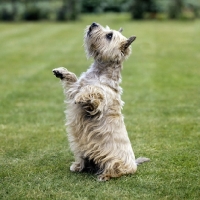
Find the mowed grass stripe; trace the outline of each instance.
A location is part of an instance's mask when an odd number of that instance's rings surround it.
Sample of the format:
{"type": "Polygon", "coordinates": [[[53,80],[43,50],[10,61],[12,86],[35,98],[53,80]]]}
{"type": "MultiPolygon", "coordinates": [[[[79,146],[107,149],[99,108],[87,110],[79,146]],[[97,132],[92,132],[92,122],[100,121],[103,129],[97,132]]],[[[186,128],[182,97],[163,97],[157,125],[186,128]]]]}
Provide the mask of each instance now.
{"type": "MultiPolygon", "coordinates": [[[[2,76],[1,81],[2,82],[1,87],[6,86],[6,84],[11,84],[16,88],[18,83],[22,84],[27,81],[28,81],[31,76],[39,76],[40,72],[51,66],[57,67],[58,62],[54,60],[54,55],[48,57],[49,53],[61,55],[66,54],[73,48],[82,42],[82,38],[80,36],[75,38],[71,37],[71,29],[65,25],[55,26],[48,26],[49,28],[46,27],[42,24],[33,24],[31,29],[27,32],[23,33],[20,37],[13,35],[14,39],[10,38],[8,42],[12,44],[7,53],[7,57],[5,56],[5,52],[3,49],[7,49],[6,44],[2,46],[1,54],[3,58],[1,61],[0,73],[3,72],[7,67],[7,73],[2,76]],[[10,60],[12,64],[8,65],[6,60],[10,60]],[[10,79],[13,82],[6,82],[10,79]],[[23,45],[25,40],[27,44],[23,45]],[[62,38],[62,40],[58,39],[56,38],[62,38]],[[68,39],[70,36],[71,40],[68,39]],[[52,60],[52,64],[50,63],[52,60]]],[[[5,95],[5,91],[2,87],[3,94],[5,95]]],[[[18,25],[23,26],[24,25],[18,25]]]]}
{"type": "MultiPolygon", "coordinates": [[[[66,37],[71,36],[73,28],[67,27],[67,25],[61,24],[63,25],[53,26],[45,26],[42,24],[32,24],[31,26],[24,31],[19,35],[13,34],[8,38],[6,37],[2,38],[3,42],[1,43],[1,47],[3,51],[2,52],[0,56],[2,57],[7,55],[8,53],[9,55],[18,51],[21,53],[32,50],[34,52],[33,53],[44,49],[38,49],[41,48],[43,43],[44,47],[52,42],[53,42],[58,38],[64,34],[66,34],[66,37]],[[56,37],[56,34],[58,34],[58,37],[56,37]]],[[[18,25],[17,29],[23,29],[23,25],[18,25]]]]}

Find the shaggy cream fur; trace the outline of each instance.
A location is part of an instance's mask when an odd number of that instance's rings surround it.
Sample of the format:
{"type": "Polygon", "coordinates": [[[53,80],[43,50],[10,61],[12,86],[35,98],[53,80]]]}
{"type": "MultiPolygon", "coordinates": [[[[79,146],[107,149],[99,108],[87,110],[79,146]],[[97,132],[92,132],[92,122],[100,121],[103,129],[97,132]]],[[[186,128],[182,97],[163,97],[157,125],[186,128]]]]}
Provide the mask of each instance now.
{"type": "Polygon", "coordinates": [[[53,72],[56,77],[60,78],[63,86],[66,97],[67,110],[66,111],[67,122],[66,123],[69,141],[71,149],[75,157],[75,162],[71,165],[70,170],[76,172],[80,172],[88,169],[96,171],[98,175],[98,180],[103,181],[109,180],[112,177],[118,177],[125,174],[131,174],[136,172],[138,164],[150,160],[147,158],[140,158],[136,160],[132,148],[126,129],[123,116],[121,112],[124,103],[121,99],[122,89],[119,85],[121,81],[122,62],[130,55],[131,51],[130,44],[137,38],[133,36],[128,39],[121,34],[122,29],[119,31],[112,30],[108,27],[104,28],[100,24],[94,23],[86,28],[84,39],[85,48],[87,56],[94,58],[94,62],[86,72],[81,75],[78,80],[75,74],[62,67],[54,69],[53,72]]]}

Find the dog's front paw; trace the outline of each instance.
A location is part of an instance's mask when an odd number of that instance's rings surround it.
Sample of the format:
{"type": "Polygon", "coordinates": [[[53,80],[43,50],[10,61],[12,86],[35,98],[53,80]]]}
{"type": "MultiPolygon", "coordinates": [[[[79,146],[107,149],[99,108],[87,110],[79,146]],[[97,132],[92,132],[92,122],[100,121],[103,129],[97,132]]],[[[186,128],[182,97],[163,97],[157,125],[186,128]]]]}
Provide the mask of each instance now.
{"type": "Polygon", "coordinates": [[[63,79],[66,75],[68,71],[67,69],[63,67],[58,67],[60,68],[56,68],[52,70],[52,71],[57,78],[63,79]]]}
{"type": "Polygon", "coordinates": [[[90,115],[94,115],[98,113],[99,111],[98,106],[99,106],[101,102],[97,99],[97,100],[90,101],[92,100],[87,100],[79,96],[80,97],[75,98],[75,104],[77,104],[81,105],[84,110],[90,115]]]}
{"type": "Polygon", "coordinates": [[[71,72],[69,72],[66,68],[62,67],[58,67],[60,68],[56,68],[52,70],[52,71],[56,77],[62,79],[60,80],[64,80],[68,82],[66,83],[73,83],[77,81],[77,78],[75,74],[71,72]]]}
{"type": "Polygon", "coordinates": [[[90,100],[89,99],[84,96],[86,95],[78,95],[80,94],[76,95],[75,100],[75,104],[85,105],[90,103],[92,101],[90,100]]]}

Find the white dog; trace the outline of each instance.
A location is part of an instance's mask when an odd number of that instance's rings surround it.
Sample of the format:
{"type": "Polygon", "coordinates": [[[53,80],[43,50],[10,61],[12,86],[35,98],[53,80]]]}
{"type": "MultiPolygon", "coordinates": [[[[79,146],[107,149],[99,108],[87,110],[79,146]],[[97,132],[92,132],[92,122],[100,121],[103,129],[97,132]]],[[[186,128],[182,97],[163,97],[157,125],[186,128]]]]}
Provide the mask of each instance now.
{"type": "Polygon", "coordinates": [[[136,172],[138,164],[150,160],[147,158],[140,158],[135,160],[135,158],[127,132],[121,110],[124,102],[121,99],[122,89],[119,85],[121,81],[122,62],[130,55],[131,51],[130,45],[137,38],[133,36],[128,39],[121,34],[121,29],[118,31],[112,30],[108,27],[104,28],[99,24],[94,23],[86,28],[84,40],[85,48],[87,55],[94,58],[94,62],[86,72],[78,79],[75,74],[62,67],[53,70],[54,75],[61,79],[66,97],[67,108],[66,112],[67,120],[66,124],[70,146],[75,158],[75,162],[71,165],[70,170],[74,172],[80,172],[89,169],[98,172],[98,180],[103,181],[109,180],[112,177],[119,177],[125,174],[132,174],[136,172]]]}

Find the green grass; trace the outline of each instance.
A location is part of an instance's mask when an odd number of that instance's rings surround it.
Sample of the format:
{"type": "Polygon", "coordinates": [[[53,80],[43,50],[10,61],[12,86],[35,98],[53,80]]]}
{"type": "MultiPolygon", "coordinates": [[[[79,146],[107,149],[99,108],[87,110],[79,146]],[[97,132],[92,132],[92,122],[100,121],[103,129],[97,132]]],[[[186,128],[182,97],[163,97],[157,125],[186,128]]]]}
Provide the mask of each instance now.
{"type": "Polygon", "coordinates": [[[92,15],[83,17],[80,22],[70,23],[50,23],[46,22],[38,23],[0,24],[0,156],[0,199],[77,199],[84,200],[103,199],[107,200],[114,199],[174,199],[179,200],[200,198],[200,57],[199,49],[200,21],[189,22],[185,23],[172,21],[161,22],[157,21],[130,21],[127,15],[117,15],[110,14],[96,16],[92,15]],[[64,97],[59,81],[52,74],[51,69],[60,66],[64,66],[78,75],[87,69],[91,62],[86,59],[83,47],[83,31],[86,25],[94,21],[98,22],[116,29],[123,27],[125,36],[137,35],[137,39],[133,44],[133,54],[124,64],[122,86],[124,90],[123,99],[126,103],[123,110],[125,121],[136,157],[143,156],[150,157],[152,162],[139,166],[136,175],[129,175],[103,183],[97,182],[94,175],[83,173],[71,173],[68,168],[73,160],[73,156],[69,149],[64,123],[64,97]]]}

